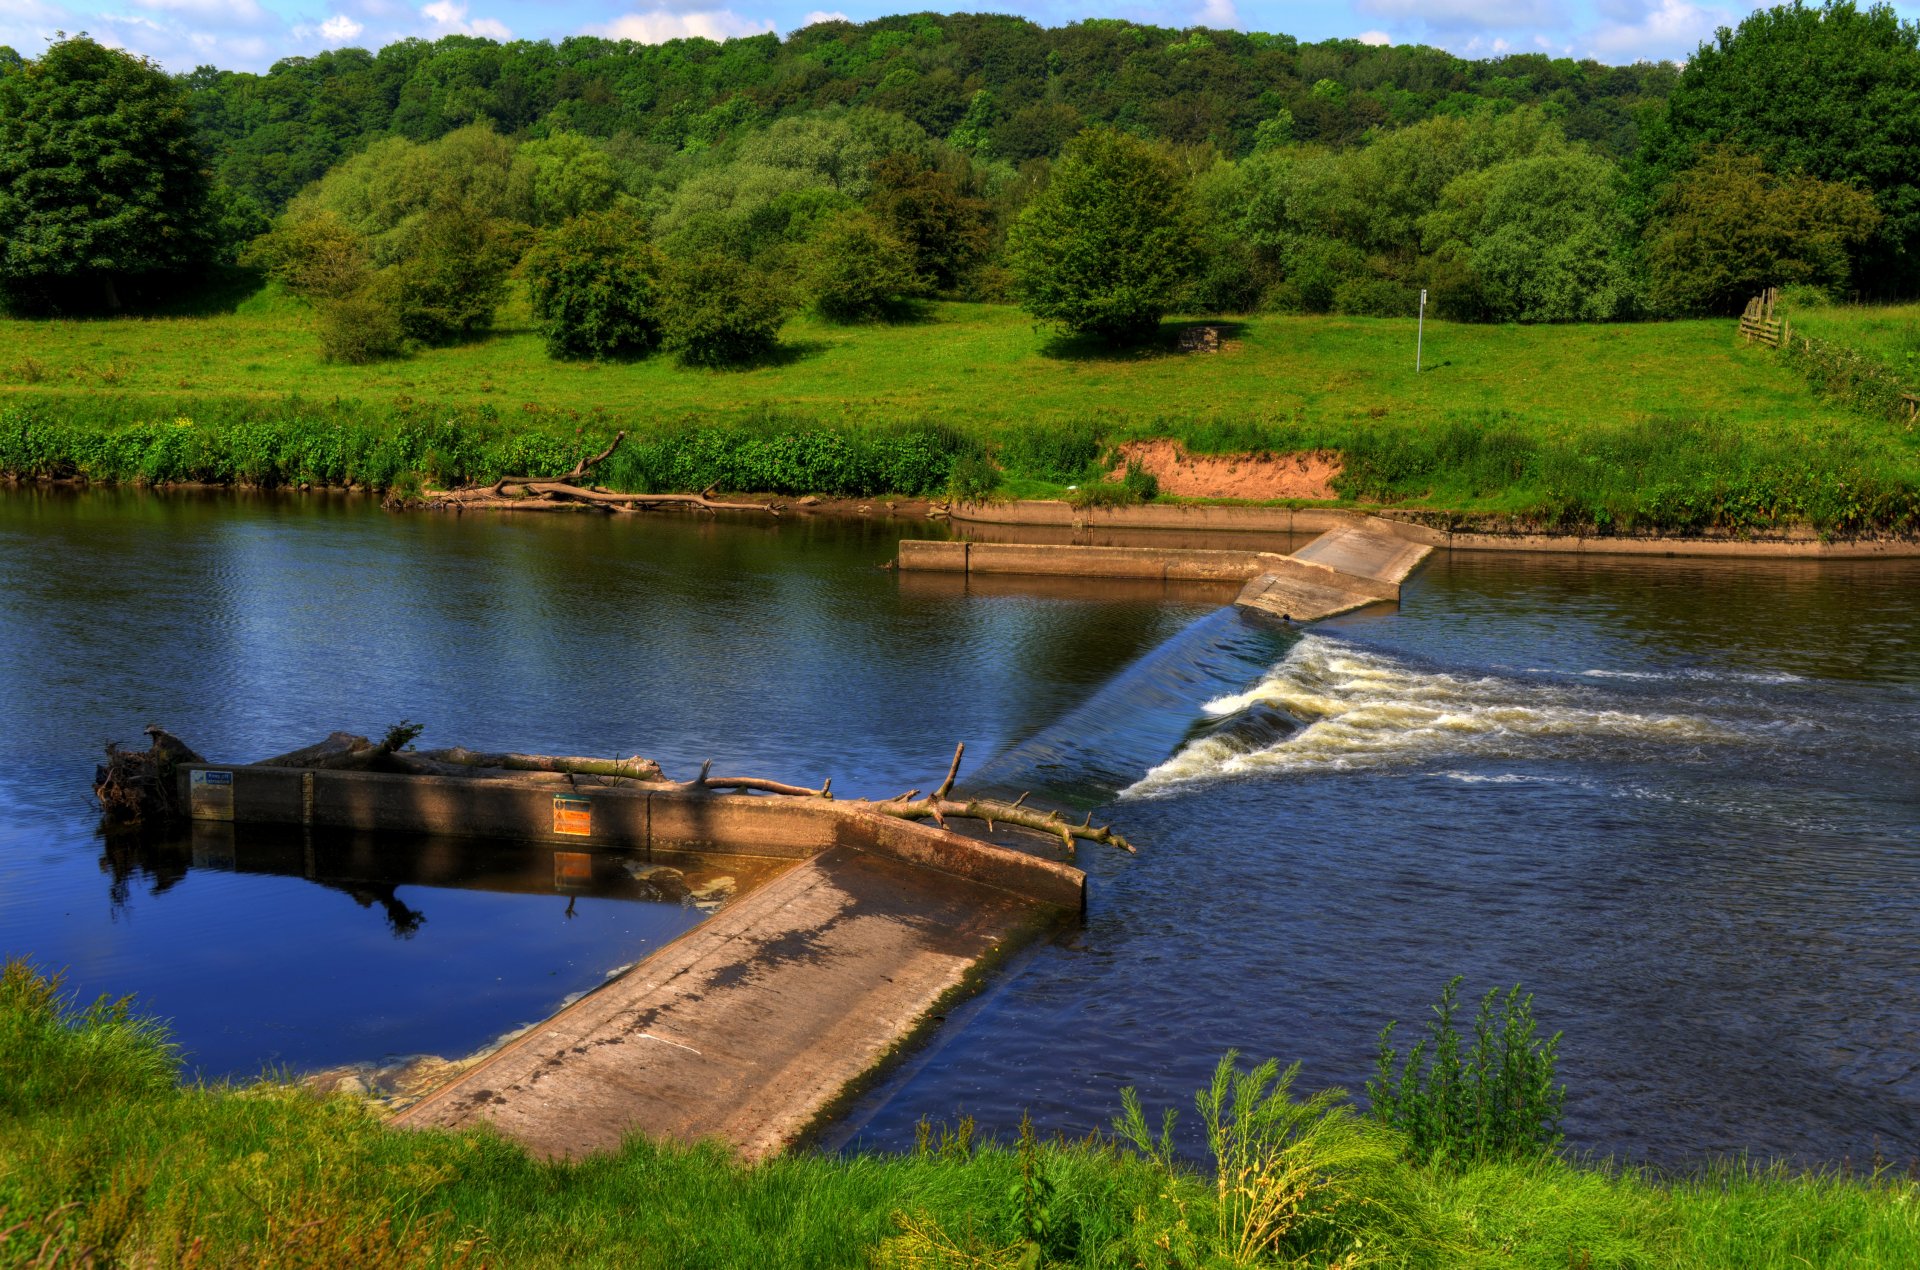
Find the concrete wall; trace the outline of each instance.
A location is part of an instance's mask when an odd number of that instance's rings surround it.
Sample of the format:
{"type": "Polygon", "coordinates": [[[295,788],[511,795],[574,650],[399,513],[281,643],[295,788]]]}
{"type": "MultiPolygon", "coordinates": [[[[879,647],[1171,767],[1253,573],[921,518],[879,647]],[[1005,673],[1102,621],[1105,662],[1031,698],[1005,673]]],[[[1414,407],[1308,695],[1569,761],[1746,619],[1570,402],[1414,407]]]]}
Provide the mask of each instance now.
{"type": "Polygon", "coordinates": [[[638,785],[560,788],[501,780],[206,764],[181,768],[182,797],[197,818],[249,823],[527,841],[580,850],[709,852],[790,859],[804,859],[838,845],[888,856],[1079,912],[1084,905],[1084,874],[1075,868],[870,810],[855,801],[648,790],[638,785]]]}

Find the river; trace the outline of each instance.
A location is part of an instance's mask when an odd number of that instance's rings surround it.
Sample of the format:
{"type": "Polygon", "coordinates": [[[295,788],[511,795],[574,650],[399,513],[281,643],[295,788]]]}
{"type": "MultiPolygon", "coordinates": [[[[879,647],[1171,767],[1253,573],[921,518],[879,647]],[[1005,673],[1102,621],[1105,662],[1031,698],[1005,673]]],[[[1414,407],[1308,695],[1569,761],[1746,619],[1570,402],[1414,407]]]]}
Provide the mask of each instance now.
{"type": "Polygon", "coordinates": [[[338,727],[373,734],[404,717],[426,725],[423,744],[652,756],[683,776],[700,763],[882,796],[938,778],[957,739],[975,756],[960,784],[1026,790],[1111,817],[1143,848],[1137,859],[1083,850],[1093,883],[1087,924],[1026,954],[844,1117],[829,1141],[852,1147],[903,1147],[921,1117],[1076,1133],[1102,1125],[1130,1084],[1152,1105],[1184,1104],[1224,1049],[1303,1062],[1302,1086],[1362,1086],[1384,1023],[1418,1024],[1451,974],[1473,992],[1523,981],[1544,1029],[1560,1031],[1568,1142],[1578,1151],[1679,1166],[1734,1152],[1814,1164],[1920,1157],[1920,562],[1759,562],[1438,555],[1408,584],[1402,603],[1286,635],[1221,612],[1217,591],[926,584],[879,569],[910,522],[390,515],[363,500],[20,490],[0,494],[0,681],[10,722],[0,737],[0,952],[61,970],[80,996],[129,993],[171,1024],[193,1071],[212,1078],[471,1050],[542,1015],[701,919],[698,907],[643,898],[619,879],[562,896],[518,876],[510,852],[474,853],[467,877],[370,876],[340,853],[108,843],[98,833],[87,784],[102,745],[158,721],[214,757],[243,760],[296,747],[338,727]]]}

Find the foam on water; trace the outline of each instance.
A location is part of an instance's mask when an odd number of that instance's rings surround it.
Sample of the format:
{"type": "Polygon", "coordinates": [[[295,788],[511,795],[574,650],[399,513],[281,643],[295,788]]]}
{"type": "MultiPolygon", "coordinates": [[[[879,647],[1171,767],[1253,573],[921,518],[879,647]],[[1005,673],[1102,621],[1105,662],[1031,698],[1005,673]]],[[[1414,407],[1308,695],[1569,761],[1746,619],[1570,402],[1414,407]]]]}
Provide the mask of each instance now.
{"type": "Polygon", "coordinates": [[[1589,742],[1639,742],[1665,746],[1720,744],[1736,739],[1739,733],[1727,724],[1696,714],[1642,712],[1601,698],[1594,690],[1575,685],[1423,669],[1382,654],[1312,634],[1304,638],[1252,688],[1206,701],[1203,710],[1217,722],[1127,789],[1122,796],[1151,796],[1201,781],[1247,775],[1376,768],[1459,758],[1532,759],[1564,751],[1585,751],[1589,742]],[[1278,710],[1300,726],[1275,740],[1268,720],[1249,734],[1235,728],[1236,719],[1271,715],[1278,710]]]}

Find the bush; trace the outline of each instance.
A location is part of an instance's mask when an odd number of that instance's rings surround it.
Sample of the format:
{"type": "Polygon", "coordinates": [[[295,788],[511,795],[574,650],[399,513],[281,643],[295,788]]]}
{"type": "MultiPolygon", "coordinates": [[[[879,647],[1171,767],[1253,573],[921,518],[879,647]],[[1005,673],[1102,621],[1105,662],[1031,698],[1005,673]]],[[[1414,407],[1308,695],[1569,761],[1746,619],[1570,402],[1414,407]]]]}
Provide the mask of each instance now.
{"type": "Polygon", "coordinates": [[[399,312],[390,286],[376,283],[346,295],[321,301],[317,306],[317,327],[323,354],[330,361],[359,365],[398,356],[405,349],[405,337],[399,312]]]}
{"type": "Polygon", "coordinates": [[[551,357],[593,359],[641,355],[660,343],[659,294],[662,258],[646,237],[646,226],[630,213],[618,210],[575,217],[542,237],[524,262],[533,311],[551,357]]]}
{"type": "Polygon", "coordinates": [[[676,354],[682,364],[713,367],[739,364],[765,357],[777,347],[779,331],[790,313],[790,302],[774,280],[740,261],[716,252],[703,252],[686,259],[672,261],[665,271],[662,290],[661,345],[676,354]]]}
{"type": "Polygon", "coordinates": [[[1405,1135],[1410,1156],[1420,1163],[1462,1166],[1494,1160],[1518,1160],[1554,1153],[1561,1141],[1559,1125],[1566,1087],[1553,1084],[1559,1033],[1543,1042],[1536,1041],[1530,994],[1523,997],[1517,984],[1502,997],[1493,989],[1482,999],[1474,1024],[1472,1049],[1462,1056],[1462,1039],[1454,1024],[1460,975],[1445,985],[1427,1036],[1414,1045],[1396,1076],[1391,1038],[1397,1024],[1390,1022],[1380,1035],[1376,1077],[1366,1083],[1375,1119],[1405,1135]]]}
{"type": "Polygon", "coordinates": [[[976,502],[985,500],[1001,485],[1002,473],[985,454],[976,451],[964,454],[953,463],[948,484],[948,495],[955,500],[976,502]]]}
{"type": "Polygon", "coordinates": [[[1380,317],[1415,316],[1418,306],[1416,292],[1402,284],[1379,278],[1355,277],[1342,282],[1335,288],[1332,299],[1333,312],[1345,315],[1380,317]]]}
{"type": "Polygon", "coordinates": [[[507,276],[515,256],[502,226],[467,203],[447,199],[433,205],[409,239],[400,261],[392,267],[398,288],[400,325],[409,337],[431,344],[455,343],[490,329],[505,289],[507,276]]]}
{"type": "Polygon", "coordinates": [[[810,244],[807,285],[815,310],[829,320],[843,324],[884,320],[902,315],[911,297],[921,290],[909,250],[868,212],[846,212],[830,221],[810,244]]]}

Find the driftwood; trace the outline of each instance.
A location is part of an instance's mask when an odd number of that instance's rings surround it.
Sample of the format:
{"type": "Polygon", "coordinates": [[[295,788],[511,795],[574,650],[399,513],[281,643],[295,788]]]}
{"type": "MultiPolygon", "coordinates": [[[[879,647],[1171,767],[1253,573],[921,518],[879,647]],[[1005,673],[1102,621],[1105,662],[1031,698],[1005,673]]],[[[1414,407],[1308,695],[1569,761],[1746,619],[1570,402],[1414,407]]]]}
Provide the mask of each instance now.
{"type": "Polygon", "coordinates": [[[559,477],[502,476],[491,483],[446,491],[426,491],[427,505],[457,510],[590,511],[617,514],[679,506],[711,512],[721,510],[755,511],[779,516],[780,504],[715,500],[713,486],[697,494],[623,494],[585,483],[593,468],[611,456],[627,436],[623,429],[606,449],[596,455],[581,457],[569,472],[559,477]]]}
{"type": "MultiPolygon", "coordinates": [[[[509,772],[635,780],[665,792],[690,793],[748,791],[783,797],[833,799],[830,778],[815,788],[749,776],[714,776],[710,759],[691,781],[669,781],[655,761],[639,756],[609,758],[478,752],[459,747],[427,751],[406,748],[422,729],[404,722],[390,729],[378,744],[355,734],[335,732],[319,743],[264,760],[252,766],[347,771],[381,771],[467,778],[509,772]]],[[[932,820],[945,828],[949,819],[980,821],[993,833],[1004,824],[1058,838],[1071,856],[1080,842],[1095,842],[1132,853],[1135,847],[1109,826],[1095,826],[1090,815],[1077,824],[1056,811],[1026,805],[1025,793],[1013,801],[954,797],[954,787],[966,747],[958,744],[943,781],[924,798],[916,788],[886,801],[856,800],[851,806],[907,820],[932,820]]],[[[109,743],[108,762],[96,771],[95,790],[109,821],[163,823],[183,816],[178,802],[176,764],[205,762],[189,747],[156,726],[150,726],[148,751],[128,751],[109,743]]]]}
{"type": "Polygon", "coordinates": [[[1090,811],[1083,823],[1076,824],[1056,811],[1025,806],[1026,793],[1011,803],[995,799],[956,799],[951,796],[964,751],[964,743],[958,744],[944,780],[932,793],[921,799],[919,790],[910,790],[890,800],[868,804],[875,812],[907,819],[932,819],[944,828],[948,817],[984,821],[991,833],[999,824],[1009,824],[1061,838],[1069,855],[1075,854],[1077,841],[1092,841],[1135,854],[1137,848],[1108,826],[1094,826],[1090,811]]]}
{"type": "Polygon", "coordinates": [[[114,825],[164,824],[179,818],[176,765],[203,762],[203,757],[156,724],[144,729],[150,743],[146,751],[128,750],[111,741],[106,744],[107,761],[95,768],[94,793],[102,806],[105,819],[114,825]]]}
{"type": "Polygon", "coordinates": [[[422,730],[421,726],[404,722],[389,729],[382,742],[375,744],[364,737],[336,731],[317,744],[257,762],[253,766],[318,770],[378,770],[392,756],[409,744],[422,730]]]}
{"type": "Polygon", "coordinates": [[[662,781],[661,770],[656,762],[638,755],[612,759],[575,756],[551,756],[514,753],[482,753],[455,746],[448,749],[404,753],[396,757],[408,762],[440,765],[457,771],[464,768],[486,768],[522,771],[589,775],[650,781],[662,781]]]}

